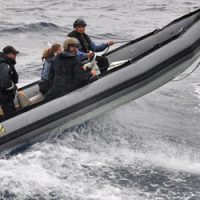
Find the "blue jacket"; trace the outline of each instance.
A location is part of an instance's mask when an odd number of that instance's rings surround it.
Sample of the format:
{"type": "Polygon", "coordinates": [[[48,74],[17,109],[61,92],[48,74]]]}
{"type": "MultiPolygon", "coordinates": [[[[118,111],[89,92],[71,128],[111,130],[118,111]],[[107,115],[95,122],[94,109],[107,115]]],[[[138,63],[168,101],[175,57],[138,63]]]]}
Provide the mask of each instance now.
{"type": "MultiPolygon", "coordinates": [[[[91,49],[90,50],[94,52],[100,52],[104,50],[108,47],[108,44],[102,44],[98,45],[93,42],[91,44],[91,49]]],[[[87,59],[87,53],[83,52],[79,50],[78,50],[77,54],[80,59],[82,60],[87,59]]]]}
{"type": "Polygon", "coordinates": [[[43,80],[49,80],[49,72],[52,65],[52,59],[46,59],[43,64],[43,68],[41,76],[42,81],[43,80]]]}
{"type": "Polygon", "coordinates": [[[77,39],[78,39],[78,40],[80,44],[79,51],[77,53],[78,57],[82,60],[87,59],[87,53],[90,51],[96,52],[100,52],[106,49],[109,45],[107,44],[102,44],[98,45],[93,42],[88,35],[84,33],[83,35],[82,35],[76,31],[75,30],[68,34],[69,37],[73,37],[77,39]]]}

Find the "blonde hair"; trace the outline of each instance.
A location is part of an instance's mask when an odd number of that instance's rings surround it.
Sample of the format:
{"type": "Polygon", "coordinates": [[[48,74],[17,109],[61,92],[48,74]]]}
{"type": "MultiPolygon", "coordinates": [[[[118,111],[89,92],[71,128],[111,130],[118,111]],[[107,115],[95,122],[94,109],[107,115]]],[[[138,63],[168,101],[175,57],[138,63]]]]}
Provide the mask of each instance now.
{"type": "Polygon", "coordinates": [[[42,56],[42,60],[54,57],[55,55],[55,54],[60,47],[62,47],[62,45],[57,43],[55,44],[53,44],[51,48],[48,48],[44,49],[42,56]]]}

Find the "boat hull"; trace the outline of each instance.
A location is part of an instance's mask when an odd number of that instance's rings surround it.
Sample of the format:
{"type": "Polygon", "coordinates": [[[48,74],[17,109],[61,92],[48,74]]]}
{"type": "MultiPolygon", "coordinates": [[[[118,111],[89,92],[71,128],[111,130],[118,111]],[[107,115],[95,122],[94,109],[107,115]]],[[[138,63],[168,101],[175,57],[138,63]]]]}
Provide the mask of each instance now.
{"type": "MultiPolygon", "coordinates": [[[[9,119],[0,122],[5,131],[0,134],[0,151],[26,143],[32,144],[40,138],[44,138],[51,135],[90,119],[100,114],[113,109],[119,106],[132,101],[158,88],[171,80],[192,65],[200,56],[200,11],[198,10],[173,22],[161,30],[140,38],[113,51],[106,55],[110,62],[115,61],[118,59],[129,60],[120,68],[111,72],[106,75],[101,77],[96,81],[66,95],[48,102],[41,103],[9,119]],[[163,37],[167,38],[164,41],[163,37]],[[159,38],[161,38],[158,44],[159,38]],[[146,44],[146,49],[144,48],[146,44]]],[[[28,97],[38,94],[38,83],[33,84],[25,87],[23,89],[28,97]]]]}

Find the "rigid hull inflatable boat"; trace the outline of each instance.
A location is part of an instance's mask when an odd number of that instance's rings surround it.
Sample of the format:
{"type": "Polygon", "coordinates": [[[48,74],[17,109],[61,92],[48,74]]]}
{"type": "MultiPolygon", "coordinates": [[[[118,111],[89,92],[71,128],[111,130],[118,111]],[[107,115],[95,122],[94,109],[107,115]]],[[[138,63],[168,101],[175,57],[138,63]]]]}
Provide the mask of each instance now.
{"type": "MultiPolygon", "coordinates": [[[[149,33],[105,54],[111,65],[109,71],[105,74],[99,76],[99,79],[83,87],[61,97],[50,101],[41,101],[28,106],[24,108],[19,108],[16,114],[9,119],[1,118],[0,125],[0,151],[25,143],[30,143],[34,142],[34,138],[40,136],[53,132],[61,127],[68,128],[87,120],[99,114],[134,100],[154,90],[171,80],[192,65],[200,56],[200,9],[195,11],[175,20],[161,29],[149,33]]],[[[38,81],[19,89],[30,99],[34,99],[34,97],[39,95],[38,81]]]]}

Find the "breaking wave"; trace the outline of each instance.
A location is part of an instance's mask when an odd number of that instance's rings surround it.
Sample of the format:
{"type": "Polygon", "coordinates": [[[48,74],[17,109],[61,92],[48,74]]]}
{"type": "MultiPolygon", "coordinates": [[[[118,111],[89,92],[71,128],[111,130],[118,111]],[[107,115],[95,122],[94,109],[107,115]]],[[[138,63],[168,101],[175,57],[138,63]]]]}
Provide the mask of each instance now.
{"type": "Polygon", "coordinates": [[[29,32],[33,33],[35,32],[37,33],[53,31],[58,31],[58,30],[62,31],[62,28],[63,30],[65,29],[61,27],[53,23],[47,22],[39,22],[37,23],[26,24],[14,25],[10,24],[9,26],[7,25],[4,26],[6,27],[1,27],[0,29],[0,33],[10,33],[8,34],[14,33],[18,33],[29,32]]]}

